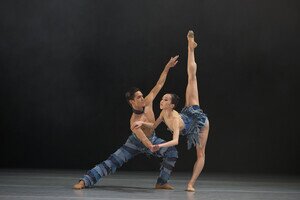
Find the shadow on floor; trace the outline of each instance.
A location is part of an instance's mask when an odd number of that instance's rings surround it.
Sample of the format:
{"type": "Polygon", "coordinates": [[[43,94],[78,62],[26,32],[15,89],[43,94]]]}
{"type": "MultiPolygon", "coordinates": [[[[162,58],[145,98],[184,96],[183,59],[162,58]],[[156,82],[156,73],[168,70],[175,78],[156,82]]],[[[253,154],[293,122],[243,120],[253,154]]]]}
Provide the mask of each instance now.
{"type": "Polygon", "coordinates": [[[96,186],[92,187],[95,189],[99,189],[103,190],[119,192],[134,193],[141,192],[148,193],[152,193],[156,190],[153,188],[137,187],[121,186],[111,185],[108,185],[104,186],[96,186]]]}

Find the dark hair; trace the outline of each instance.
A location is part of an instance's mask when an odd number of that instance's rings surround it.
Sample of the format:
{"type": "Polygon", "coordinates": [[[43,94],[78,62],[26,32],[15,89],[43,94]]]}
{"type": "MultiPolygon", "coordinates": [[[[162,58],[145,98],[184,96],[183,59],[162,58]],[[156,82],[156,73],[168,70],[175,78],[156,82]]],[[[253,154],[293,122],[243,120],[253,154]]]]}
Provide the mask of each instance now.
{"type": "Polygon", "coordinates": [[[129,100],[133,100],[135,96],[135,93],[142,90],[138,89],[140,88],[135,87],[131,87],[125,94],[125,97],[129,105],[131,106],[130,102],[129,101],[129,100]]]}
{"type": "Polygon", "coordinates": [[[180,99],[179,96],[173,93],[169,93],[171,96],[171,103],[174,104],[174,108],[176,108],[178,103],[180,99]]]}

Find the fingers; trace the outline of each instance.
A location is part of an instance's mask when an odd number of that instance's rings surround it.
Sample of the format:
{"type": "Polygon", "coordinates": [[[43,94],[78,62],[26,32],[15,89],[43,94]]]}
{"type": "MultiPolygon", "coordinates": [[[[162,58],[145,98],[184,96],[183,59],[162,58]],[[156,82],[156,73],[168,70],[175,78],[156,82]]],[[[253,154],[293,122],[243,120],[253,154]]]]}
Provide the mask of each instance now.
{"type": "Polygon", "coordinates": [[[142,125],[143,124],[139,124],[135,123],[131,126],[131,130],[132,129],[140,128],[142,125]]]}
{"type": "Polygon", "coordinates": [[[155,152],[159,150],[160,149],[159,145],[154,145],[153,150],[153,152],[155,152]]]}
{"type": "Polygon", "coordinates": [[[177,60],[173,62],[172,62],[170,67],[174,67],[178,62],[177,60]]]}
{"type": "Polygon", "coordinates": [[[168,63],[167,64],[168,67],[174,67],[178,62],[178,60],[177,60],[179,57],[179,55],[174,56],[176,57],[171,57],[168,63]]]}
{"type": "Polygon", "coordinates": [[[160,149],[159,145],[151,145],[153,146],[149,147],[149,150],[153,153],[159,150],[160,149]]]}
{"type": "Polygon", "coordinates": [[[179,57],[179,55],[174,56],[176,57],[171,57],[170,61],[171,60],[177,60],[179,57]]]}
{"type": "Polygon", "coordinates": [[[152,144],[149,149],[151,152],[154,152],[154,146],[152,144]]]}
{"type": "Polygon", "coordinates": [[[180,57],[179,56],[178,54],[177,56],[173,57],[173,61],[174,65],[177,64],[178,60],[176,60],[180,57]]]}
{"type": "Polygon", "coordinates": [[[173,60],[177,60],[179,57],[179,55],[174,56],[176,57],[172,57],[171,56],[170,61],[173,60]]]}
{"type": "Polygon", "coordinates": [[[131,126],[131,130],[135,129],[137,127],[135,126],[131,126]]]}
{"type": "Polygon", "coordinates": [[[174,57],[172,57],[172,60],[175,61],[179,58],[179,55],[178,55],[174,57]]]}
{"type": "Polygon", "coordinates": [[[134,126],[133,124],[133,129],[140,128],[142,126],[139,124],[135,124],[134,126]]]}
{"type": "Polygon", "coordinates": [[[138,125],[135,123],[133,123],[131,126],[132,130],[133,129],[138,125]]]}

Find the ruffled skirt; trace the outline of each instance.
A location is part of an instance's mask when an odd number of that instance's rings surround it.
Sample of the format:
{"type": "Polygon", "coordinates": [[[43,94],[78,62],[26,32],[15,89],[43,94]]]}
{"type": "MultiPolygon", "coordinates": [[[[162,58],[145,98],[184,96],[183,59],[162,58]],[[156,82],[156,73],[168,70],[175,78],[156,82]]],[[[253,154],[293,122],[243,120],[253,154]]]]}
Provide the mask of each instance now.
{"type": "Polygon", "coordinates": [[[200,106],[196,105],[185,107],[184,107],[181,112],[180,114],[183,121],[185,125],[184,129],[181,131],[181,135],[186,136],[187,136],[187,141],[188,149],[189,149],[193,146],[191,145],[195,146],[200,144],[199,137],[201,133],[201,129],[205,124],[207,117],[205,113],[204,114],[201,108],[200,110],[200,106]]]}

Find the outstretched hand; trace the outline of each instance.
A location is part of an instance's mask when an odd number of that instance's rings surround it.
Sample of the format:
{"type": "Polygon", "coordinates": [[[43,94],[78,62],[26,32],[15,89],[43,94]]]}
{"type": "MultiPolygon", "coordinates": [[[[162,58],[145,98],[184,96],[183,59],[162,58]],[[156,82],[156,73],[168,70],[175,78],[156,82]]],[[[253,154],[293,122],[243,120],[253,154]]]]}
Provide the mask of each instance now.
{"type": "Polygon", "coordinates": [[[179,55],[174,56],[176,57],[171,57],[169,61],[166,66],[170,68],[174,67],[178,62],[178,60],[177,60],[179,57],[179,55]]]}

